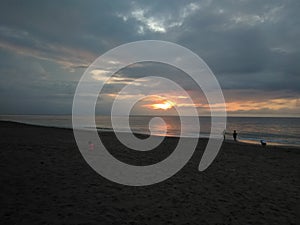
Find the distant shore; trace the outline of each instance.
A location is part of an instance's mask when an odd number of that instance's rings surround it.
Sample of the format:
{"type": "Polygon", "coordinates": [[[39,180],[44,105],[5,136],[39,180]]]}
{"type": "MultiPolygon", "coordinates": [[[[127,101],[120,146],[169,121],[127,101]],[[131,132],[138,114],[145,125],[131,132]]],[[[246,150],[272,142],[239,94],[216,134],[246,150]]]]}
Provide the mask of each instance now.
{"type": "MultiPolygon", "coordinates": [[[[111,182],[102,177],[92,170],[82,157],[78,149],[71,129],[47,127],[0,121],[0,155],[1,159],[0,170],[0,193],[1,205],[0,224],[7,224],[296,224],[299,219],[298,211],[300,191],[299,184],[300,180],[299,175],[300,148],[287,146],[268,146],[264,148],[260,145],[229,141],[224,142],[218,156],[209,168],[203,172],[198,172],[198,165],[208,139],[199,139],[199,143],[193,156],[186,166],[175,175],[166,181],[151,186],[139,187],[125,186],[111,182]]],[[[178,138],[166,138],[163,145],[153,151],[145,152],[135,152],[121,146],[112,132],[100,132],[101,139],[116,158],[122,161],[135,165],[145,165],[152,164],[166,158],[177,144],[178,138]]]]}

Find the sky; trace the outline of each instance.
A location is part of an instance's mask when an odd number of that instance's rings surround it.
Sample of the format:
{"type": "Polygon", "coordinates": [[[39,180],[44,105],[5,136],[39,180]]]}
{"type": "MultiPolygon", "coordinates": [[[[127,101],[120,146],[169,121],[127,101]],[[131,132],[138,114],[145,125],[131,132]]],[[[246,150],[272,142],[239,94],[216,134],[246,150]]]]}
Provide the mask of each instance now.
{"type": "MultiPolygon", "coordinates": [[[[170,0],[138,1],[114,0],[115,1],[85,0],[40,1],[36,0],[19,1],[13,0],[2,0],[0,11],[0,114],[71,114],[73,97],[79,80],[86,69],[97,57],[113,48],[129,42],[143,40],[160,40],[172,42],[184,46],[199,55],[212,70],[219,82],[224,94],[228,114],[250,116],[300,116],[300,19],[299,15],[300,1],[296,0],[281,1],[277,0],[241,0],[219,1],[215,0],[189,1],[170,0]]],[[[183,72],[169,66],[150,63],[144,63],[124,69],[117,74],[115,81],[108,84],[98,102],[97,113],[107,114],[119,86],[132,82],[138,77],[165,74],[170,77],[175,76],[179,83],[186,80],[183,72]]],[[[187,108],[179,94],[171,93],[178,98],[166,103],[162,100],[146,97],[138,112],[151,113],[168,111],[168,104],[177,104],[187,108]],[[163,107],[154,108],[153,104],[165,104],[163,107]]],[[[192,96],[200,112],[206,114],[209,107],[201,94],[191,82],[186,82],[185,87],[192,96]]]]}

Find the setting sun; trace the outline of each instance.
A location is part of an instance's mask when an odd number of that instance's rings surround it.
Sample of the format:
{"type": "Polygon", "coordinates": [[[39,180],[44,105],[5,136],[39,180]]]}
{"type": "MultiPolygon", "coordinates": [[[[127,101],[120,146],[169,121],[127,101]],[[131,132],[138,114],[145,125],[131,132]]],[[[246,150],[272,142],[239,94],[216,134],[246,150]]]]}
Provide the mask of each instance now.
{"type": "Polygon", "coordinates": [[[161,103],[153,104],[150,106],[154,109],[161,109],[165,110],[170,109],[175,105],[173,102],[169,101],[164,101],[161,103]]]}

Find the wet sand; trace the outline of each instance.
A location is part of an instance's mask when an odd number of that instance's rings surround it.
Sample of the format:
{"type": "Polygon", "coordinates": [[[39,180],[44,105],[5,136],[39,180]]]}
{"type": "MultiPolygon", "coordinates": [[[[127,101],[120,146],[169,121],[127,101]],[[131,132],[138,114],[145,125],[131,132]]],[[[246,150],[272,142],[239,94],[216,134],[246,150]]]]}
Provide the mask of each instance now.
{"type": "MultiPolygon", "coordinates": [[[[124,186],[107,180],[96,173],[83,159],[76,145],[72,130],[27,125],[9,122],[0,122],[0,158],[0,202],[1,206],[0,217],[0,224],[181,224],[299,224],[300,168],[300,148],[269,146],[265,149],[261,146],[242,143],[225,142],[213,164],[202,173],[197,170],[207,140],[201,139],[193,156],[187,165],[175,175],[166,181],[151,186],[139,187],[124,186]]],[[[113,155],[122,161],[137,165],[146,165],[166,158],[172,151],[177,142],[177,138],[167,138],[160,148],[150,152],[137,153],[124,148],[115,138],[113,133],[103,132],[100,136],[113,155]]]]}

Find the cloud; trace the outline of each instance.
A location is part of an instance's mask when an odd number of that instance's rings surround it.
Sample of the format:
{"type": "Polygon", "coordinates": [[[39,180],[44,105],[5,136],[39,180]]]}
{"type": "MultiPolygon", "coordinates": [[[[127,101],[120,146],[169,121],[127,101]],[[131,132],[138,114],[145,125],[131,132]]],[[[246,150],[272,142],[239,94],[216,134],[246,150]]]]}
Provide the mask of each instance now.
{"type": "Polygon", "coordinates": [[[134,3],[133,9],[125,14],[118,13],[117,16],[123,19],[124,22],[127,22],[131,18],[135,20],[139,23],[137,33],[145,36],[146,31],[157,33],[167,33],[170,29],[175,28],[181,27],[187,17],[189,17],[200,9],[199,5],[193,2],[191,2],[181,8],[175,12],[164,10],[163,12],[160,10],[156,10],[152,7],[138,6],[134,3]]]}
{"type": "MultiPolygon", "coordinates": [[[[158,0],[150,1],[100,1],[92,0],[88,1],[70,0],[60,2],[20,1],[5,0],[1,2],[0,17],[0,57],[2,61],[0,69],[1,79],[0,92],[4,94],[0,98],[2,112],[11,112],[18,113],[19,107],[13,105],[16,101],[11,101],[8,107],[7,95],[14,100],[23,95],[31,97],[32,112],[45,105],[42,101],[60,105],[56,111],[62,110],[70,112],[71,101],[68,94],[74,92],[76,84],[84,70],[98,56],[110,49],[124,43],[146,39],[157,39],[175,42],[189,48],[203,58],[216,75],[225,93],[226,101],[230,103],[238,100],[249,101],[262,98],[271,104],[275,104],[271,99],[299,99],[300,89],[300,38],[299,1],[260,0],[242,1],[220,1],[214,0],[192,1],[162,1],[158,0]],[[10,91],[11,84],[20,84],[10,91]]],[[[127,68],[127,72],[120,71],[114,80],[110,81],[105,90],[109,93],[114,93],[122,87],[140,76],[158,74],[177,81],[190,93],[195,93],[195,85],[174,68],[163,69],[161,66],[137,65],[127,68]]],[[[103,75],[99,74],[94,77],[101,80],[103,75]]]]}
{"type": "Polygon", "coordinates": [[[8,50],[20,55],[28,56],[48,61],[52,61],[56,63],[65,67],[76,68],[86,67],[92,59],[97,57],[90,52],[86,51],[79,48],[76,49],[57,44],[45,43],[37,38],[31,35],[27,31],[17,30],[1,26],[0,29],[0,33],[2,37],[0,40],[0,48],[8,50]]]}

